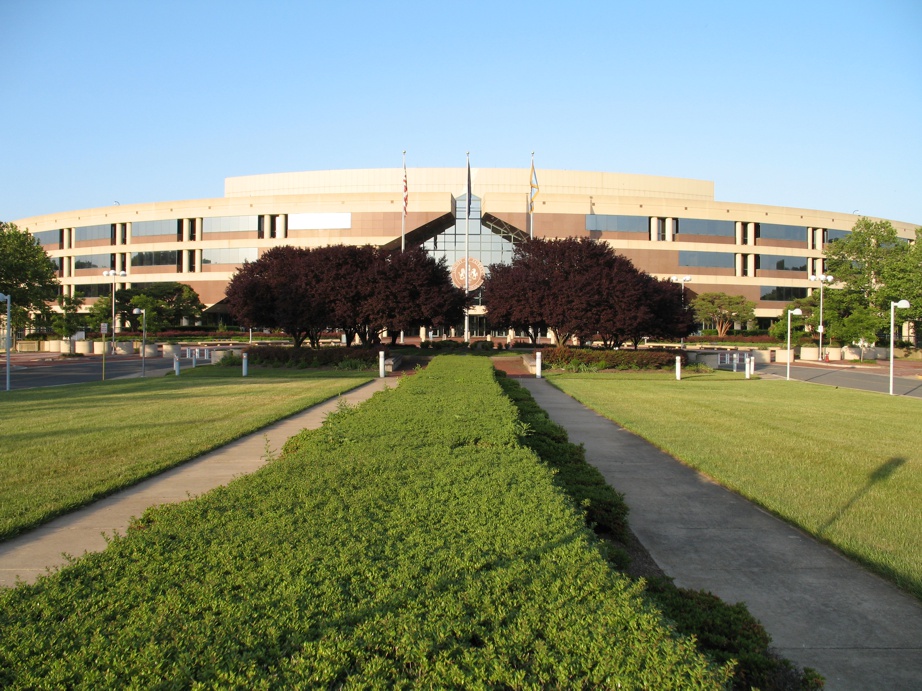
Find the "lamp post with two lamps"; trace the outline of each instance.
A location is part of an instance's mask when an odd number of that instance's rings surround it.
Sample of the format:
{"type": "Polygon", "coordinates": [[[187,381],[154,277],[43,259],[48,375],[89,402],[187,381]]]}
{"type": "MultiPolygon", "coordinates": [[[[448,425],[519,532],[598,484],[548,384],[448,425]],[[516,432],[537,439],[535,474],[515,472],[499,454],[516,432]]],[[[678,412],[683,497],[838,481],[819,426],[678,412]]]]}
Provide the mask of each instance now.
{"type": "MultiPolygon", "coordinates": [[[[683,311],[688,309],[687,308],[684,301],[684,297],[685,283],[692,281],[692,277],[688,275],[681,277],[673,276],[669,279],[675,283],[680,283],[681,287],[681,295],[682,307],[683,311]]],[[[684,349],[684,336],[681,340],[681,344],[684,349]]]]}
{"type": "Polygon", "coordinates": [[[799,307],[792,310],[788,310],[787,315],[787,349],[788,353],[787,358],[787,367],[786,380],[790,381],[790,370],[791,362],[793,359],[793,354],[791,348],[791,319],[792,315],[801,316],[803,313],[799,307]]]}
{"type": "Polygon", "coordinates": [[[894,380],[894,354],[895,340],[894,336],[895,326],[895,308],[906,309],[910,307],[909,301],[904,299],[897,302],[891,301],[890,306],[890,350],[889,383],[889,394],[894,396],[893,378],[894,380]]]}
{"type": "Polygon", "coordinates": [[[142,368],[141,377],[145,378],[146,354],[146,309],[142,308],[134,308],[132,313],[136,315],[141,314],[142,316],[142,346],[141,350],[142,368]]]}
{"type": "Polygon", "coordinates": [[[672,276],[670,280],[673,282],[680,283],[682,288],[682,303],[684,309],[684,295],[685,283],[692,281],[692,277],[688,275],[682,277],[672,276]]]}
{"type": "Polygon", "coordinates": [[[834,276],[823,274],[818,274],[816,275],[810,275],[808,280],[815,281],[819,281],[820,287],[820,317],[818,329],[819,337],[818,361],[823,359],[823,347],[822,347],[824,328],[823,321],[823,289],[825,283],[830,283],[834,280],[834,276]]]}
{"type": "Polygon", "coordinates": [[[112,270],[104,270],[102,275],[105,277],[109,277],[111,281],[111,296],[112,326],[111,353],[115,355],[115,295],[116,277],[124,277],[128,275],[124,270],[120,271],[112,270]]]}

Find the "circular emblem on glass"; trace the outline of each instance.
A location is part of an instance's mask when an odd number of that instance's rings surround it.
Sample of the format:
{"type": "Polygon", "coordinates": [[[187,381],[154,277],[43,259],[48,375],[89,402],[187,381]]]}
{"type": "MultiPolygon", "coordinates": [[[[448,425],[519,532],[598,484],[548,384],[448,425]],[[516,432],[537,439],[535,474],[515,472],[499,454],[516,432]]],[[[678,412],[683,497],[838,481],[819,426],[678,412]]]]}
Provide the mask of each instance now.
{"type": "MultiPolygon", "coordinates": [[[[468,289],[473,290],[478,288],[483,284],[484,278],[484,268],[482,264],[479,260],[472,258],[468,258],[467,267],[467,271],[468,289]]],[[[451,271],[451,276],[452,282],[457,288],[465,289],[465,260],[462,258],[453,265],[451,271]]]]}

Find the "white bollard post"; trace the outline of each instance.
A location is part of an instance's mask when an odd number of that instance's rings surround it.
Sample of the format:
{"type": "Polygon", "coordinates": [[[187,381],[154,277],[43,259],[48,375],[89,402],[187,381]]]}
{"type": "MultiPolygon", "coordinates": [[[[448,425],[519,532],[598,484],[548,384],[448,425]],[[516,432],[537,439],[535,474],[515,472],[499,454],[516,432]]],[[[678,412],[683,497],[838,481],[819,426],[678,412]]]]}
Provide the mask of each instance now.
{"type": "Polygon", "coordinates": [[[746,353],[744,362],[745,364],[745,378],[750,380],[750,368],[751,358],[749,354],[746,353]]]}
{"type": "Polygon", "coordinates": [[[681,382],[681,356],[676,356],[676,380],[681,382]]]}
{"type": "Polygon", "coordinates": [[[379,378],[385,378],[385,357],[383,351],[379,351],[379,378]]]}
{"type": "Polygon", "coordinates": [[[737,370],[738,354],[735,352],[731,352],[732,365],[733,365],[732,371],[735,373],[737,370]]]}
{"type": "Polygon", "coordinates": [[[243,352],[242,357],[242,376],[247,378],[248,374],[248,354],[243,352]]]}
{"type": "Polygon", "coordinates": [[[177,378],[180,374],[180,362],[179,355],[174,355],[174,373],[177,378]]]}
{"type": "Polygon", "coordinates": [[[536,354],[536,378],[542,378],[542,354],[540,350],[536,354]]]}

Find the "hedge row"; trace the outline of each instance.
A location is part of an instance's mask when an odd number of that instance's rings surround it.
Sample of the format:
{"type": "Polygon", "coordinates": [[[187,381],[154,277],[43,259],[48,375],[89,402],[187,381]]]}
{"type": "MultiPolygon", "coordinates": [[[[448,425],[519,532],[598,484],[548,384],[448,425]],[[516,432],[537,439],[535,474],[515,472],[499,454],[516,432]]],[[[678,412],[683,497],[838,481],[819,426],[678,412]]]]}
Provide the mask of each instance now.
{"type": "Polygon", "coordinates": [[[681,357],[683,366],[687,363],[687,356],[683,352],[650,349],[636,350],[605,350],[559,346],[541,349],[543,363],[549,367],[574,371],[587,371],[609,369],[666,369],[675,367],[675,357],[681,357]]]}
{"type": "Polygon", "coordinates": [[[293,437],[281,457],[258,472],[189,502],[148,510],[123,537],[114,537],[105,552],[89,555],[57,573],[0,593],[0,686],[12,688],[245,687],[612,688],[719,688],[727,682],[728,669],[713,665],[664,622],[636,585],[609,568],[580,512],[553,482],[553,473],[518,441],[526,430],[509,398],[504,397],[485,358],[437,357],[429,368],[358,408],[342,408],[319,429],[293,437]]]}
{"type": "Polygon", "coordinates": [[[340,366],[346,363],[353,363],[362,367],[374,367],[378,361],[378,350],[347,347],[310,348],[306,347],[296,348],[288,346],[264,346],[249,346],[246,350],[250,365],[256,365],[276,367],[313,368],[340,366]]]}

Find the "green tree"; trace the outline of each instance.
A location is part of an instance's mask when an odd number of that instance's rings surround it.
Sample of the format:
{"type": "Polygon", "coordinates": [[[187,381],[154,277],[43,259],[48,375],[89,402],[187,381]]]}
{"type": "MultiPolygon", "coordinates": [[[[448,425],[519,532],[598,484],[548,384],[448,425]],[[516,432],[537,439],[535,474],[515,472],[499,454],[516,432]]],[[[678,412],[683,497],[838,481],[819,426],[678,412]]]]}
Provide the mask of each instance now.
{"type": "Polygon", "coordinates": [[[135,299],[141,296],[152,298],[157,304],[151,304],[151,311],[147,314],[149,332],[152,318],[157,320],[158,330],[180,325],[185,320],[193,321],[199,319],[205,307],[195,290],[188,285],[176,282],[162,282],[139,288],[127,288],[116,291],[116,312],[128,323],[130,330],[139,331],[142,327],[141,316],[133,313],[135,306],[144,308],[144,304],[136,304],[135,299]],[[156,316],[152,313],[156,307],[156,316]]]}
{"type": "Polygon", "coordinates": [[[867,218],[860,218],[849,235],[828,244],[825,249],[826,269],[835,279],[836,289],[827,290],[825,308],[831,334],[837,333],[843,341],[850,342],[854,333],[854,326],[844,326],[852,314],[861,314],[855,321],[867,326],[870,319],[876,322],[875,334],[889,329],[890,302],[906,298],[911,304],[911,309],[900,315],[902,319],[922,320],[922,251],[919,247],[920,231],[916,233],[917,244],[913,245],[899,237],[889,220],[873,221],[867,218]]]}
{"type": "Polygon", "coordinates": [[[84,301],[82,295],[78,293],[73,296],[59,295],[57,301],[60,311],[55,314],[52,319],[52,324],[55,332],[64,339],[69,338],[79,331],[84,322],[83,315],[79,315],[79,308],[83,305],[84,301]]]}
{"type": "Polygon", "coordinates": [[[724,336],[735,322],[745,323],[753,319],[755,315],[755,302],[751,301],[740,295],[730,295],[720,292],[701,293],[693,300],[692,307],[697,320],[703,323],[713,323],[718,332],[718,336],[724,336]]]}
{"type": "Polygon", "coordinates": [[[791,334],[792,342],[796,342],[805,331],[807,326],[811,326],[814,331],[818,322],[818,306],[814,295],[803,298],[798,298],[785,307],[780,318],[772,324],[769,330],[770,336],[784,343],[787,338],[787,312],[798,308],[802,310],[802,315],[791,315],[791,334]]]}
{"type": "Polygon", "coordinates": [[[837,334],[843,343],[850,343],[860,347],[862,351],[862,360],[864,349],[875,344],[879,327],[879,318],[869,309],[862,307],[855,310],[844,319],[838,327],[837,334]]]}
{"type": "Polygon", "coordinates": [[[910,301],[910,309],[897,311],[900,319],[916,322],[916,333],[920,332],[918,326],[922,319],[922,228],[918,228],[916,232],[915,242],[910,245],[885,266],[882,277],[885,287],[882,294],[885,299],[883,307],[888,310],[890,301],[897,302],[904,299],[910,301]]]}
{"type": "Polygon", "coordinates": [[[14,326],[22,326],[26,323],[29,312],[47,310],[46,303],[54,300],[58,292],[58,284],[55,265],[35,239],[29,232],[18,228],[15,224],[0,222],[0,292],[11,296],[14,326]]]}
{"type": "Polygon", "coordinates": [[[134,296],[130,302],[130,312],[132,317],[131,326],[133,330],[140,331],[146,325],[147,334],[153,334],[162,331],[169,323],[167,316],[170,312],[170,307],[163,301],[143,294],[134,296]],[[134,314],[134,308],[145,310],[145,314],[134,314]]]}

